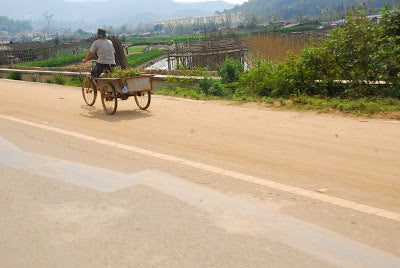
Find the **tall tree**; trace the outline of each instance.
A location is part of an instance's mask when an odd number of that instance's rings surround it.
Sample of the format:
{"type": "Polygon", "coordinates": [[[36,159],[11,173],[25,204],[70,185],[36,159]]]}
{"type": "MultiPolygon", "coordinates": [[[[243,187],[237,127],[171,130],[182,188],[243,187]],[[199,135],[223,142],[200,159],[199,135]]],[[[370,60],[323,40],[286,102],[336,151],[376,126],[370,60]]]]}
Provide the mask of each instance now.
{"type": "Polygon", "coordinates": [[[53,18],[53,15],[51,14],[47,11],[43,14],[43,16],[45,19],[47,23],[47,28],[50,29],[50,23],[53,18]]]}

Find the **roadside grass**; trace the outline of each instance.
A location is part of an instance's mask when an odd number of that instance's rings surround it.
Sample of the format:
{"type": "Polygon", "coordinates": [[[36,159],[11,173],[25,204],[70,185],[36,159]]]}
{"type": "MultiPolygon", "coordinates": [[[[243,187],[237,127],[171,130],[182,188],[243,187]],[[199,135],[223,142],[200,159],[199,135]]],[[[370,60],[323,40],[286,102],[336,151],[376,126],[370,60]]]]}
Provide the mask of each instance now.
{"type": "Polygon", "coordinates": [[[84,79],[84,77],[79,77],[68,80],[66,76],[64,76],[61,74],[55,74],[53,77],[53,79],[47,79],[45,82],[45,83],[63,85],[77,87],[81,87],[84,79]]]}
{"type": "Polygon", "coordinates": [[[84,77],[77,77],[79,78],[75,78],[70,80],[66,82],[65,81],[65,85],[78,87],[82,87],[82,82],[83,84],[84,77]]]}
{"type": "Polygon", "coordinates": [[[219,99],[221,99],[215,96],[210,96],[203,93],[194,88],[190,88],[170,87],[164,87],[163,89],[159,90],[153,92],[153,94],[168,96],[178,97],[194,99],[198,100],[202,100],[219,99]]]}
{"type": "Polygon", "coordinates": [[[378,117],[382,117],[400,120],[400,100],[395,98],[385,97],[387,98],[380,98],[372,97],[356,99],[325,98],[323,98],[302,96],[290,100],[282,105],[289,109],[302,110],[313,110],[322,113],[340,112],[359,116],[378,117]]]}
{"type": "Polygon", "coordinates": [[[238,94],[222,97],[214,96],[205,94],[198,89],[194,88],[166,87],[161,90],[153,92],[153,94],[186,98],[201,100],[217,100],[230,101],[236,103],[241,103],[252,102],[262,104],[269,108],[281,110],[312,111],[319,113],[331,113],[347,115],[362,116],[373,118],[384,118],[400,120],[400,100],[395,98],[372,98],[351,99],[329,98],[324,98],[304,96],[288,98],[255,97],[238,94]]]}
{"type": "MultiPolygon", "coordinates": [[[[223,97],[206,94],[197,88],[193,87],[186,88],[167,86],[160,90],[154,91],[152,94],[200,100],[217,100],[226,101],[238,104],[249,103],[251,102],[261,104],[268,108],[279,110],[312,111],[319,113],[327,113],[368,117],[371,118],[382,118],[400,120],[400,100],[395,98],[368,98],[354,99],[324,98],[303,96],[288,98],[257,97],[244,95],[239,92],[228,96],[223,97]]],[[[49,83],[78,87],[80,88],[83,81],[83,76],[66,81],[62,76],[56,79],[47,81],[49,83]]]]}
{"type": "Polygon", "coordinates": [[[67,79],[64,75],[60,74],[55,74],[53,77],[55,85],[56,84],[62,85],[66,84],[67,80],[67,79]]]}
{"type": "MultiPolygon", "coordinates": [[[[313,111],[317,113],[330,113],[346,115],[363,116],[371,118],[383,118],[400,120],[400,99],[387,97],[388,98],[368,97],[356,99],[331,98],[314,96],[312,97],[303,95],[286,98],[281,97],[277,98],[251,96],[246,94],[239,89],[235,91],[235,93],[223,96],[216,96],[211,94],[207,94],[199,88],[183,84],[178,84],[175,82],[171,81],[173,86],[167,86],[160,90],[153,91],[153,94],[201,100],[216,100],[227,101],[238,104],[251,102],[261,104],[268,108],[280,110],[313,111]]],[[[78,77],[68,81],[62,74],[56,74],[53,79],[45,82],[76,87],[81,87],[84,77],[78,77]]],[[[16,72],[12,72],[6,77],[9,79],[21,79],[16,72]]]]}

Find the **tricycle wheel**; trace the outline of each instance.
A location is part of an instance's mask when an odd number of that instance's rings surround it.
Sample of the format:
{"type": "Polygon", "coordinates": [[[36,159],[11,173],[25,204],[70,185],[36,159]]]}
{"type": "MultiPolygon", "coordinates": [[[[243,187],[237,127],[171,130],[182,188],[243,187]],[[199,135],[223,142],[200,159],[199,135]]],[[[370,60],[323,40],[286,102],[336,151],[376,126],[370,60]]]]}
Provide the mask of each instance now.
{"type": "Polygon", "coordinates": [[[110,83],[108,83],[103,86],[101,90],[101,96],[103,108],[106,113],[110,115],[112,115],[116,112],[117,108],[117,95],[114,86],[110,83]]]}
{"type": "Polygon", "coordinates": [[[97,90],[96,86],[91,78],[85,78],[82,84],[82,92],[83,98],[85,102],[88,106],[90,106],[94,105],[97,95],[97,90]]]}
{"type": "Polygon", "coordinates": [[[137,104],[140,109],[145,110],[149,107],[151,100],[151,92],[149,91],[141,91],[143,92],[139,92],[134,95],[136,104],[137,104]]]}

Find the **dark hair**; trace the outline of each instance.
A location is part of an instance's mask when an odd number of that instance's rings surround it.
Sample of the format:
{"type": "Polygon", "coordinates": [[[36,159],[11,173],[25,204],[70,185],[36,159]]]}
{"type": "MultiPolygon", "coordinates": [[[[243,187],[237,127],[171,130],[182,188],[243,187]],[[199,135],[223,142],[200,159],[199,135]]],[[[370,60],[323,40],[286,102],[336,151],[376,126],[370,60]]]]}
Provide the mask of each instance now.
{"type": "Polygon", "coordinates": [[[102,38],[106,38],[106,31],[105,29],[99,28],[97,32],[97,35],[98,37],[104,39],[102,38]]]}

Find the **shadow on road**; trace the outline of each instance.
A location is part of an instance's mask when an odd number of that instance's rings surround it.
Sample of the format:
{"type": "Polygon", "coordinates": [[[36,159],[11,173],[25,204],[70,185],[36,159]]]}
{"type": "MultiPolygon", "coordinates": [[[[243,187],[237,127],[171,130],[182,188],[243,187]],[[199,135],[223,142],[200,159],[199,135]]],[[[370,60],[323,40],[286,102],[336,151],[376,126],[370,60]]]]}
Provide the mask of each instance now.
{"type": "Polygon", "coordinates": [[[126,110],[122,109],[118,110],[117,111],[114,115],[110,115],[106,114],[102,108],[98,108],[94,106],[81,105],[81,108],[86,111],[80,114],[80,115],[84,117],[98,119],[109,122],[114,122],[127,121],[139,119],[153,116],[150,111],[145,110],[140,110],[139,108],[126,110]]]}

